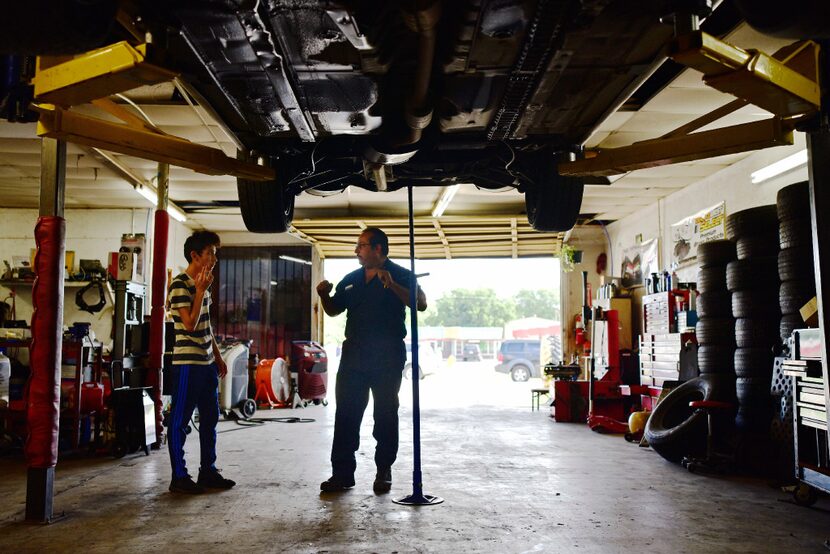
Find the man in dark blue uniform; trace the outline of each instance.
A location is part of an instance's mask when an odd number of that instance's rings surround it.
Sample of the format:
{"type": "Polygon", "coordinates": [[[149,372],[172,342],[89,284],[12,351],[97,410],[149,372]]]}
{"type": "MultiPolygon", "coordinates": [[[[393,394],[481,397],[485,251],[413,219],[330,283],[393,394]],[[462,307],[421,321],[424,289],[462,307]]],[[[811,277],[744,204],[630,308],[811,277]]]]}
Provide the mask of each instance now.
{"type": "MultiPolygon", "coordinates": [[[[406,307],[409,303],[409,279],[412,272],[388,260],[388,237],[379,228],[367,228],[360,235],[355,250],[361,268],[345,276],[331,297],[332,284],[324,280],[316,286],[324,310],[331,317],[347,311],[345,335],[335,392],[336,404],[335,428],[331,454],[332,476],[320,485],[321,490],[327,492],[341,491],[354,486],[355,454],[359,447],[359,434],[362,418],[368,403],[370,390],[374,401],[374,424],[373,435],[377,442],[375,457],[377,472],[373,487],[376,493],[388,493],[392,483],[391,468],[396,458],[398,447],[398,397],[406,355],[404,341],[406,307]]],[[[427,306],[426,298],[419,286],[417,293],[417,310],[424,311],[427,306]]]]}

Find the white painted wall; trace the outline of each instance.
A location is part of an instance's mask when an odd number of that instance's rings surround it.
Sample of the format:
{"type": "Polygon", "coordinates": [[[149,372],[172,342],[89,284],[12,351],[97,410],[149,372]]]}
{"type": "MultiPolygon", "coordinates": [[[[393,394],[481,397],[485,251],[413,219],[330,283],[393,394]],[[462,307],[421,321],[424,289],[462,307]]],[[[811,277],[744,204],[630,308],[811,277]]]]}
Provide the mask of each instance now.
{"type": "MultiPolygon", "coordinates": [[[[65,213],[66,225],[66,250],[75,251],[75,271],[80,259],[98,259],[106,267],[108,253],[118,251],[121,241],[121,235],[127,233],[144,233],[148,236],[147,245],[148,255],[146,276],[148,284],[152,274],[153,211],[146,209],[67,209],[65,213]]],[[[12,255],[29,256],[31,249],[35,248],[34,231],[39,211],[32,209],[0,209],[0,260],[11,260],[12,255]]],[[[76,321],[90,322],[99,340],[106,344],[110,342],[112,310],[112,302],[108,303],[102,311],[96,314],[80,311],[75,304],[75,293],[79,288],[67,287],[65,291],[64,324],[68,325],[76,321]]],[[[177,273],[187,266],[183,253],[184,242],[193,230],[171,218],[166,266],[177,273]]],[[[31,288],[27,286],[15,286],[17,319],[32,320],[31,288]]],[[[7,297],[11,289],[0,284],[0,299],[7,297]]]]}
{"type": "MultiPolygon", "coordinates": [[[[768,149],[757,152],[741,161],[654,203],[608,226],[614,261],[618,266],[621,262],[623,249],[635,245],[635,236],[642,234],[643,240],[660,239],[660,263],[666,269],[671,260],[670,226],[680,220],[724,200],[727,215],[748,208],[775,203],[778,190],[790,184],[807,179],[807,168],[794,170],[760,184],[753,184],[750,179],[751,173],[806,147],[804,133],[796,133],[794,145],[768,149]]],[[[697,272],[697,266],[690,266],[676,270],[681,281],[695,281],[697,272]]]]}
{"type": "Polygon", "coordinates": [[[600,227],[591,227],[574,229],[567,243],[575,249],[582,251],[582,262],[574,265],[573,270],[561,273],[561,300],[564,360],[569,361],[576,348],[575,344],[574,317],[581,313],[583,304],[582,297],[582,271],[588,272],[588,281],[591,287],[594,298],[602,279],[597,272],[597,259],[600,254],[607,251],[605,237],[600,227]]]}

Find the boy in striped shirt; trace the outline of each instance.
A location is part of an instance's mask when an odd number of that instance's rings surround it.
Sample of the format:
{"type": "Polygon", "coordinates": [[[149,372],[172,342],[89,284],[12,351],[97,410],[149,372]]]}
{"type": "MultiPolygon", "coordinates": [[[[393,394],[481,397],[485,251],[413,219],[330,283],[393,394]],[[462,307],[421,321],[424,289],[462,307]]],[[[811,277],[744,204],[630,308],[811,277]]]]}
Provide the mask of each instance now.
{"type": "Polygon", "coordinates": [[[215,466],[216,456],[216,427],[219,415],[218,394],[218,378],[226,376],[227,370],[212,333],[209,316],[210,298],[209,288],[213,280],[212,270],[217,260],[216,252],[220,244],[218,234],[208,231],[196,231],[185,241],[184,254],[189,264],[185,271],[173,279],[169,287],[168,300],[174,321],[175,337],[173,356],[173,394],[172,409],[169,420],[168,443],[173,475],[169,490],[178,493],[199,494],[208,489],[229,489],[235,485],[234,481],[223,478],[215,466]],[[199,436],[201,451],[201,465],[198,479],[195,483],[187,472],[184,456],[185,429],[196,406],[199,410],[200,418],[199,436]]]}

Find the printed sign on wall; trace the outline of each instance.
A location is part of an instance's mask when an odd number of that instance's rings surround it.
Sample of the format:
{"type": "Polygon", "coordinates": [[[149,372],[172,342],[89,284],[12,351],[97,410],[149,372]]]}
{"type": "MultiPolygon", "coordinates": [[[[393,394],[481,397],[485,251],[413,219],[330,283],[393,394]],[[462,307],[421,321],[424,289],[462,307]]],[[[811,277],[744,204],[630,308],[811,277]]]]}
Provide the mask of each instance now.
{"type": "Polygon", "coordinates": [[[720,203],[681,220],[671,226],[672,254],[672,267],[680,267],[688,264],[696,259],[698,244],[725,238],[725,202],[720,203]]]}
{"type": "Polygon", "coordinates": [[[659,240],[655,238],[625,249],[623,253],[623,259],[621,271],[621,285],[627,288],[643,286],[646,277],[653,272],[659,272],[659,240]]]}

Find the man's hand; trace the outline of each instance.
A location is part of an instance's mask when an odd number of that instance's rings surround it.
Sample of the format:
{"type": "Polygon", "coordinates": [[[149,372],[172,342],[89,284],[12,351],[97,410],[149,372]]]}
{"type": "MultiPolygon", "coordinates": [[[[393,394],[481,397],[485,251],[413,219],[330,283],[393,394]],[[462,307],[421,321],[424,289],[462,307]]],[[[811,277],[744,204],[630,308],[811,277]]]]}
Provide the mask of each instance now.
{"type": "Polygon", "coordinates": [[[213,276],[212,272],[208,267],[204,267],[196,277],[194,281],[195,281],[195,286],[197,290],[203,293],[209,288],[213,280],[213,276]]]}
{"type": "Polygon", "coordinates": [[[316,289],[318,294],[322,297],[328,297],[333,289],[333,284],[326,280],[322,280],[317,286],[316,289]]]}
{"type": "Polygon", "coordinates": [[[388,288],[396,283],[395,282],[388,270],[378,269],[376,274],[378,278],[384,287],[384,288],[388,288]]]}
{"type": "Polygon", "coordinates": [[[227,365],[221,357],[216,357],[217,372],[219,377],[224,378],[227,374],[227,365]]]}

